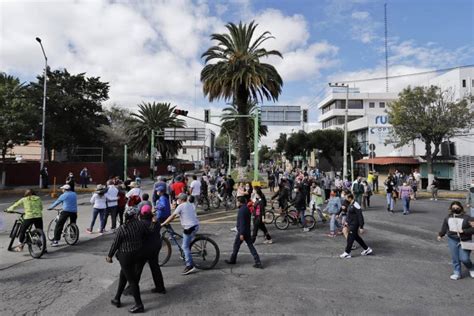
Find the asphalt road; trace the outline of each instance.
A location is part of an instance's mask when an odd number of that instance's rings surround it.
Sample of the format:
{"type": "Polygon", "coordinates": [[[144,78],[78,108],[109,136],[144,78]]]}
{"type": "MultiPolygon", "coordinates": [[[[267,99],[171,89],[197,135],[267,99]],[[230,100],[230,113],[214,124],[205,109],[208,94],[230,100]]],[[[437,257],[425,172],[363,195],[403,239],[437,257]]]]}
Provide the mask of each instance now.
{"type": "MultiPolygon", "coordinates": [[[[363,236],[376,255],[360,257],[361,248],[353,252],[353,259],[339,259],[345,245],[344,237],[327,238],[328,224],[318,225],[316,229],[306,234],[292,225],[287,231],[277,231],[273,225],[268,226],[275,243],[271,245],[264,245],[260,236],[256,245],[265,270],[252,269],[252,258],[244,244],[236,266],[228,266],[222,261],[230,255],[234,234],[230,230],[235,219],[235,212],[216,211],[201,216],[201,232],[209,233],[218,242],[221,252],[221,261],[215,269],[184,276],[180,274],[184,267],[175,251],[170,261],[162,270],[168,294],[162,295],[149,293],[152,286],[149,270],[146,266],[141,284],[142,298],[148,315],[231,315],[240,314],[281,315],[461,315],[468,314],[473,305],[474,280],[465,273],[463,279],[454,282],[449,279],[452,270],[446,241],[436,242],[436,236],[450,201],[414,200],[412,215],[404,216],[399,212],[393,215],[384,210],[382,197],[376,195],[372,208],[365,211],[366,232],[363,236]]],[[[95,236],[82,234],[78,245],[56,249],[39,260],[30,260],[26,254],[7,254],[24,258],[8,265],[2,265],[7,251],[0,249],[0,315],[125,315],[133,302],[132,297],[123,297],[122,302],[125,306],[118,309],[109,303],[116,289],[119,270],[119,263],[106,264],[105,257],[112,241],[113,235],[95,236]]],[[[89,215],[79,225],[82,233],[89,219],[90,205],[79,211],[89,215]]],[[[5,248],[6,236],[4,232],[0,236],[0,244],[5,248]]]]}

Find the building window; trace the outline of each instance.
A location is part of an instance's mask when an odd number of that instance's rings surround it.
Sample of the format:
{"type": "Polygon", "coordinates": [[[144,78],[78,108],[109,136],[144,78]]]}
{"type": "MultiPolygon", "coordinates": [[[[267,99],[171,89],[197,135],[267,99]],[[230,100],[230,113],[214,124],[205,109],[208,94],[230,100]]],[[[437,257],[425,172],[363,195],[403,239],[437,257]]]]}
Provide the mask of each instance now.
{"type": "Polygon", "coordinates": [[[385,108],[385,102],[379,102],[379,107],[381,108],[385,108]]]}
{"type": "Polygon", "coordinates": [[[375,102],[369,102],[369,108],[375,108],[375,102]]]}
{"type": "Polygon", "coordinates": [[[473,88],[474,86],[474,80],[473,78],[471,85],[473,88]]]}
{"type": "Polygon", "coordinates": [[[462,81],[462,87],[465,88],[466,88],[466,81],[464,78],[462,81]]]}
{"type": "Polygon", "coordinates": [[[187,154],[187,148],[182,148],[182,152],[183,154],[187,154]]]}

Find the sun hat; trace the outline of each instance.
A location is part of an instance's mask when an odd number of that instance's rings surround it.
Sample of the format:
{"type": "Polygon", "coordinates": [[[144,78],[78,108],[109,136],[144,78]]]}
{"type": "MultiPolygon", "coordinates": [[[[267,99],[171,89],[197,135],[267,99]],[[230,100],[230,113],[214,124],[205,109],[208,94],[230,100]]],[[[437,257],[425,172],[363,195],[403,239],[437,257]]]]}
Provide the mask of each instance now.
{"type": "Polygon", "coordinates": [[[60,189],[67,190],[71,190],[71,189],[70,185],[66,184],[62,186],[61,185],[60,189]]]}
{"type": "Polygon", "coordinates": [[[129,186],[132,188],[136,188],[140,187],[137,182],[131,182],[129,186]]]}

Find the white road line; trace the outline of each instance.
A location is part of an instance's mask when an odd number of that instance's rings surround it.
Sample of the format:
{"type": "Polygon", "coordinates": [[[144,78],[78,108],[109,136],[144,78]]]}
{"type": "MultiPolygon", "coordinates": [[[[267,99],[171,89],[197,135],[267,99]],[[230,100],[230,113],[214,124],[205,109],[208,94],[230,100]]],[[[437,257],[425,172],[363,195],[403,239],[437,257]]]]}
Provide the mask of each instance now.
{"type": "Polygon", "coordinates": [[[234,215],[231,215],[215,218],[203,221],[201,222],[206,223],[218,221],[222,219],[231,218],[235,218],[237,214],[232,214],[234,215]]]}

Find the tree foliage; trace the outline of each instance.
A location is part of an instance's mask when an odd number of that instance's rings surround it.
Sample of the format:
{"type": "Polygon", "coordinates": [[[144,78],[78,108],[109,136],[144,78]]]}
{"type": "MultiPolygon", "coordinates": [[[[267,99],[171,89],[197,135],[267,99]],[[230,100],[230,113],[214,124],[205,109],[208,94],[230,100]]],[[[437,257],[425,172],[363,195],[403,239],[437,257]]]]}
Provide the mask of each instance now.
{"type": "Polygon", "coordinates": [[[466,100],[455,102],[451,91],[442,91],[439,87],[433,86],[428,87],[417,87],[413,88],[409,87],[403,90],[396,101],[389,103],[387,111],[390,124],[392,125],[391,136],[391,140],[398,148],[418,139],[425,143],[425,155],[428,165],[428,173],[432,174],[432,161],[440,151],[440,146],[443,141],[471,128],[474,122],[474,114],[470,111],[468,103],[466,100]]]}
{"type": "MultiPolygon", "coordinates": [[[[138,153],[146,154],[149,152],[151,144],[151,134],[153,130],[159,134],[164,132],[164,128],[181,128],[185,127],[185,121],[178,118],[173,112],[175,107],[168,103],[144,103],[138,105],[138,113],[131,113],[130,125],[126,129],[129,141],[129,145],[132,150],[138,153]]],[[[182,141],[176,141],[164,140],[164,136],[160,135],[155,138],[155,145],[163,160],[176,156],[182,145],[182,141]]]]}
{"type": "Polygon", "coordinates": [[[40,119],[37,112],[34,111],[34,107],[26,100],[26,86],[20,82],[18,78],[8,75],[5,73],[0,73],[0,153],[4,162],[7,151],[17,145],[26,143],[33,138],[36,130],[41,128],[40,119]]]}
{"type": "MultiPolygon", "coordinates": [[[[66,69],[51,71],[48,69],[46,116],[46,135],[45,146],[49,152],[53,149],[60,150],[65,149],[71,154],[76,146],[102,146],[105,134],[101,131],[100,127],[109,123],[103,111],[102,103],[108,99],[109,85],[107,82],[102,82],[99,77],[86,77],[85,73],[81,73],[76,75],[70,74],[66,69]]],[[[37,76],[37,82],[30,82],[28,100],[34,104],[38,113],[41,113],[43,98],[43,88],[44,76],[37,76]]]]}
{"type": "Polygon", "coordinates": [[[131,124],[131,113],[129,110],[120,107],[116,105],[113,105],[109,108],[104,110],[104,114],[107,118],[108,124],[103,125],[100,129],[105,135],[106,151],[105,153],[107,157],[123,157],[123,146],[128,143],[127,127],[128,129],[131,124]]]}
{"type": "Polygon", "coordinates": [[[285,133],[280,133],[279,138],[275,141],[276,145],[275,151],[281,154],[285,151],[285,148],[287,140],[287,134],[285,133]]]}
{"type": "MultiPolygon", "coordinates": [[[[254,37],[255,30],[258,25],[253,22],[246,24],[238,23],[238,25],[229,22],[226,26],[228,33],[211,35],[211,40],[218,42],[201,55],[207,65],[201,70],[201,80],[203,84],[203,92],[211,102],[218,99],[231,100],[235,103],[239,114],[248,113],[251,102],[265,99],[277,101],[283,84],[281,77],[272,65],[261,62],[262,58],[273,56],[282,57],[281,53],[275,50],[268,51],[260,46],[267,40],[273,38],[268,31],[254,37]]],[[[250,120],[246,118],[239,118],[239,143],[243,144],[247,142],[247,133],[250,120]]],[[[239,166],[246,166],[250,153],[248,146],[241,146],[239,152],[239,166]]]]}

